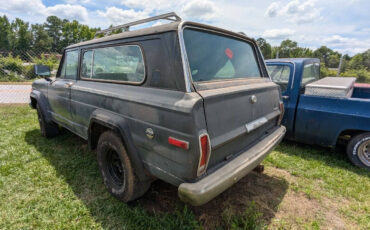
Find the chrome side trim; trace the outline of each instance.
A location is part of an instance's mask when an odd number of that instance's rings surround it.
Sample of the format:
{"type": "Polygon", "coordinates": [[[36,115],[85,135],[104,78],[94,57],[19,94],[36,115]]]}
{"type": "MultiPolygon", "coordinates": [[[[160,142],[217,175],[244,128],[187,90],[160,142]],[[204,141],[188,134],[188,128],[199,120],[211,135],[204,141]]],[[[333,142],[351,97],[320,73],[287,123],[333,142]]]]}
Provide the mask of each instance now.
{"type": "Polygon", "coordinates": [[[178,26],[178,34],[180,47],[182,62],[184,74],[184,78],[185,82],[186,92],[192,92],[192,85],[190,75],[190,69],[187,56],[184,39],[183,36],[183,26],[186,21],[182,21],[178,26]]]}
{"type": "Polygon", "coordinates": [[[262,117],[246,124],[245,127],[246,127],[247,133],[249,133],[254,130],[260,127],[269,121],[268,120],[266,117],[262,117]]]}

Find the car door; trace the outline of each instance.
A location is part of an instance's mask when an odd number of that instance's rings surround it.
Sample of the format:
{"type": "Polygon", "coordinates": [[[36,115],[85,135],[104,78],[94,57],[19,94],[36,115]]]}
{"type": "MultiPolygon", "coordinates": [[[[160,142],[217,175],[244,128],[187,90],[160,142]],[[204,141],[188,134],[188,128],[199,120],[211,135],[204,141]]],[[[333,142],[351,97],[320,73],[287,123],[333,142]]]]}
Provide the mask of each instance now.
{"type": "Polygon", "coordinates": [[[77,50],[67,50],[64,54],[55,80],[50,83],[48,90],[48,95],[51,112],[53,119],[62,124],[66,126],[71,126],[71,101],[70,103],[71,96],[71,88],[76,81],[78,69],[79,51],[77,50]]]}
{"type": "Polygon", "coordinates": [[[296,109],[298,98],[294,93],[293,83],[294,79],[294,64],[289,62],[284,63],[267,63],[268,71],[272,81],[279,85],[280,87],[285,109],[284,117],[283,118],[282,123],[287,129],[286,138],[292,138],[294,133],[294,121],[296,109]]]}

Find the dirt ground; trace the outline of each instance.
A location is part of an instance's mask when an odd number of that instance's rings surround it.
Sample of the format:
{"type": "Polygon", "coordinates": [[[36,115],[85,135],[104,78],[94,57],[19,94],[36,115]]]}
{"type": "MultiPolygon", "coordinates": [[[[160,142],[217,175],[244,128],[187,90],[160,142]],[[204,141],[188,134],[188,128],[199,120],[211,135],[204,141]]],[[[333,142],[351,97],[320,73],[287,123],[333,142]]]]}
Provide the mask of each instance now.
{"type": "MultiPolygon", "coordinates": [[[[205,205],[198,207],[191,207],[198,220],[203,224],[205,229],[214,229],[221,226],[225,226],[224,220],[225,212],[231,212],[235,214],[241,214],[248,206],[252,202],[254,202],[259,212],[263,213],[263,218],[269,229],[300,229],[304,223],[310,224],[320,220],[320,227],[327,229],[348,229],[347,226],[351,226],[351,229],[355,229],[351,223],[345,223],[338,209],[346,202],[342,200],[334,201],[327,199],[319,200],[307,197],[304,193],[295,191],[289,188],[290,184],[294,183],[295,178],[286,171],[272,167],[267,167],[263,173],[252,172],[242,179],[235,185],[205,205]]],[[[153,183],[149,192],[137,202],[151,213],[164,212],[171,212],[175,211],[177,205],[182,205],[177,196],[177,188],[168,184],[158,180],[153,183]]]]}

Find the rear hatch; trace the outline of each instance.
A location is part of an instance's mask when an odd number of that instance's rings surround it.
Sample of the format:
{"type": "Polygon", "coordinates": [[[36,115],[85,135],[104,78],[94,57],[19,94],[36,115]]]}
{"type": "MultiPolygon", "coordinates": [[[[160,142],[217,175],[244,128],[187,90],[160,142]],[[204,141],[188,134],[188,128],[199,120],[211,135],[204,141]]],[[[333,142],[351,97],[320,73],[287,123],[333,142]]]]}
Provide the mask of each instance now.
{"type": "Polygon", "coordinates": [[[257,53],[255,44],[246,40],[212,32],[191,28],[184,28],[184,39],[194,88],[203,99],[207,129],[211,143],[211,154],[209,159],[208,168],[230,158],[251,146],[264,136],[266,132],[276,127],[280,112],[279,104],[280,100],[280,94],[278,86],[270,81],[265,71],[261,71],[261,66],[257,60],[257,53]]]}

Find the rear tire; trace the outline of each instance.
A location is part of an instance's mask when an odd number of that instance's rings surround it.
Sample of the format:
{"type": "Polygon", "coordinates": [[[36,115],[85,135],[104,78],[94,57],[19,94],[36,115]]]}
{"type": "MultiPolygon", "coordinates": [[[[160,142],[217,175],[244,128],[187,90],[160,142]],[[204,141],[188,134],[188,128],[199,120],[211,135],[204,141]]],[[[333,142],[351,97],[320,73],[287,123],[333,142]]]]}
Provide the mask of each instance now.
{"type": "Polygon", "coordinates": [[[105,131],[99,138],[97,149],[97,158],[100,170],[105,184],[109,192],[116,198],[124,202],[132,201],[141,196],[148,190],[150,183],[140,182],[135,174],[135,172],[132,164],[120,137],[111,131],[105,131]]]}
{"type": "Polygon", "coordinates": [[[370,133],[368,132],[353,137],[349,142],[347,146],[347,155],[353,164],[359,167],[365,168],[369,170],[370,170],[370,133]]]}
{"type": "Polygon", "coordinates": [[[40,127],[41,135],[47,138],[49,138],[57,136],[59,133],[59,128],[57,124],[52,121],[50,122],[46,122],[45,117],[43,113],[39,104],[36,105],[38,119],[40,127]]]}

